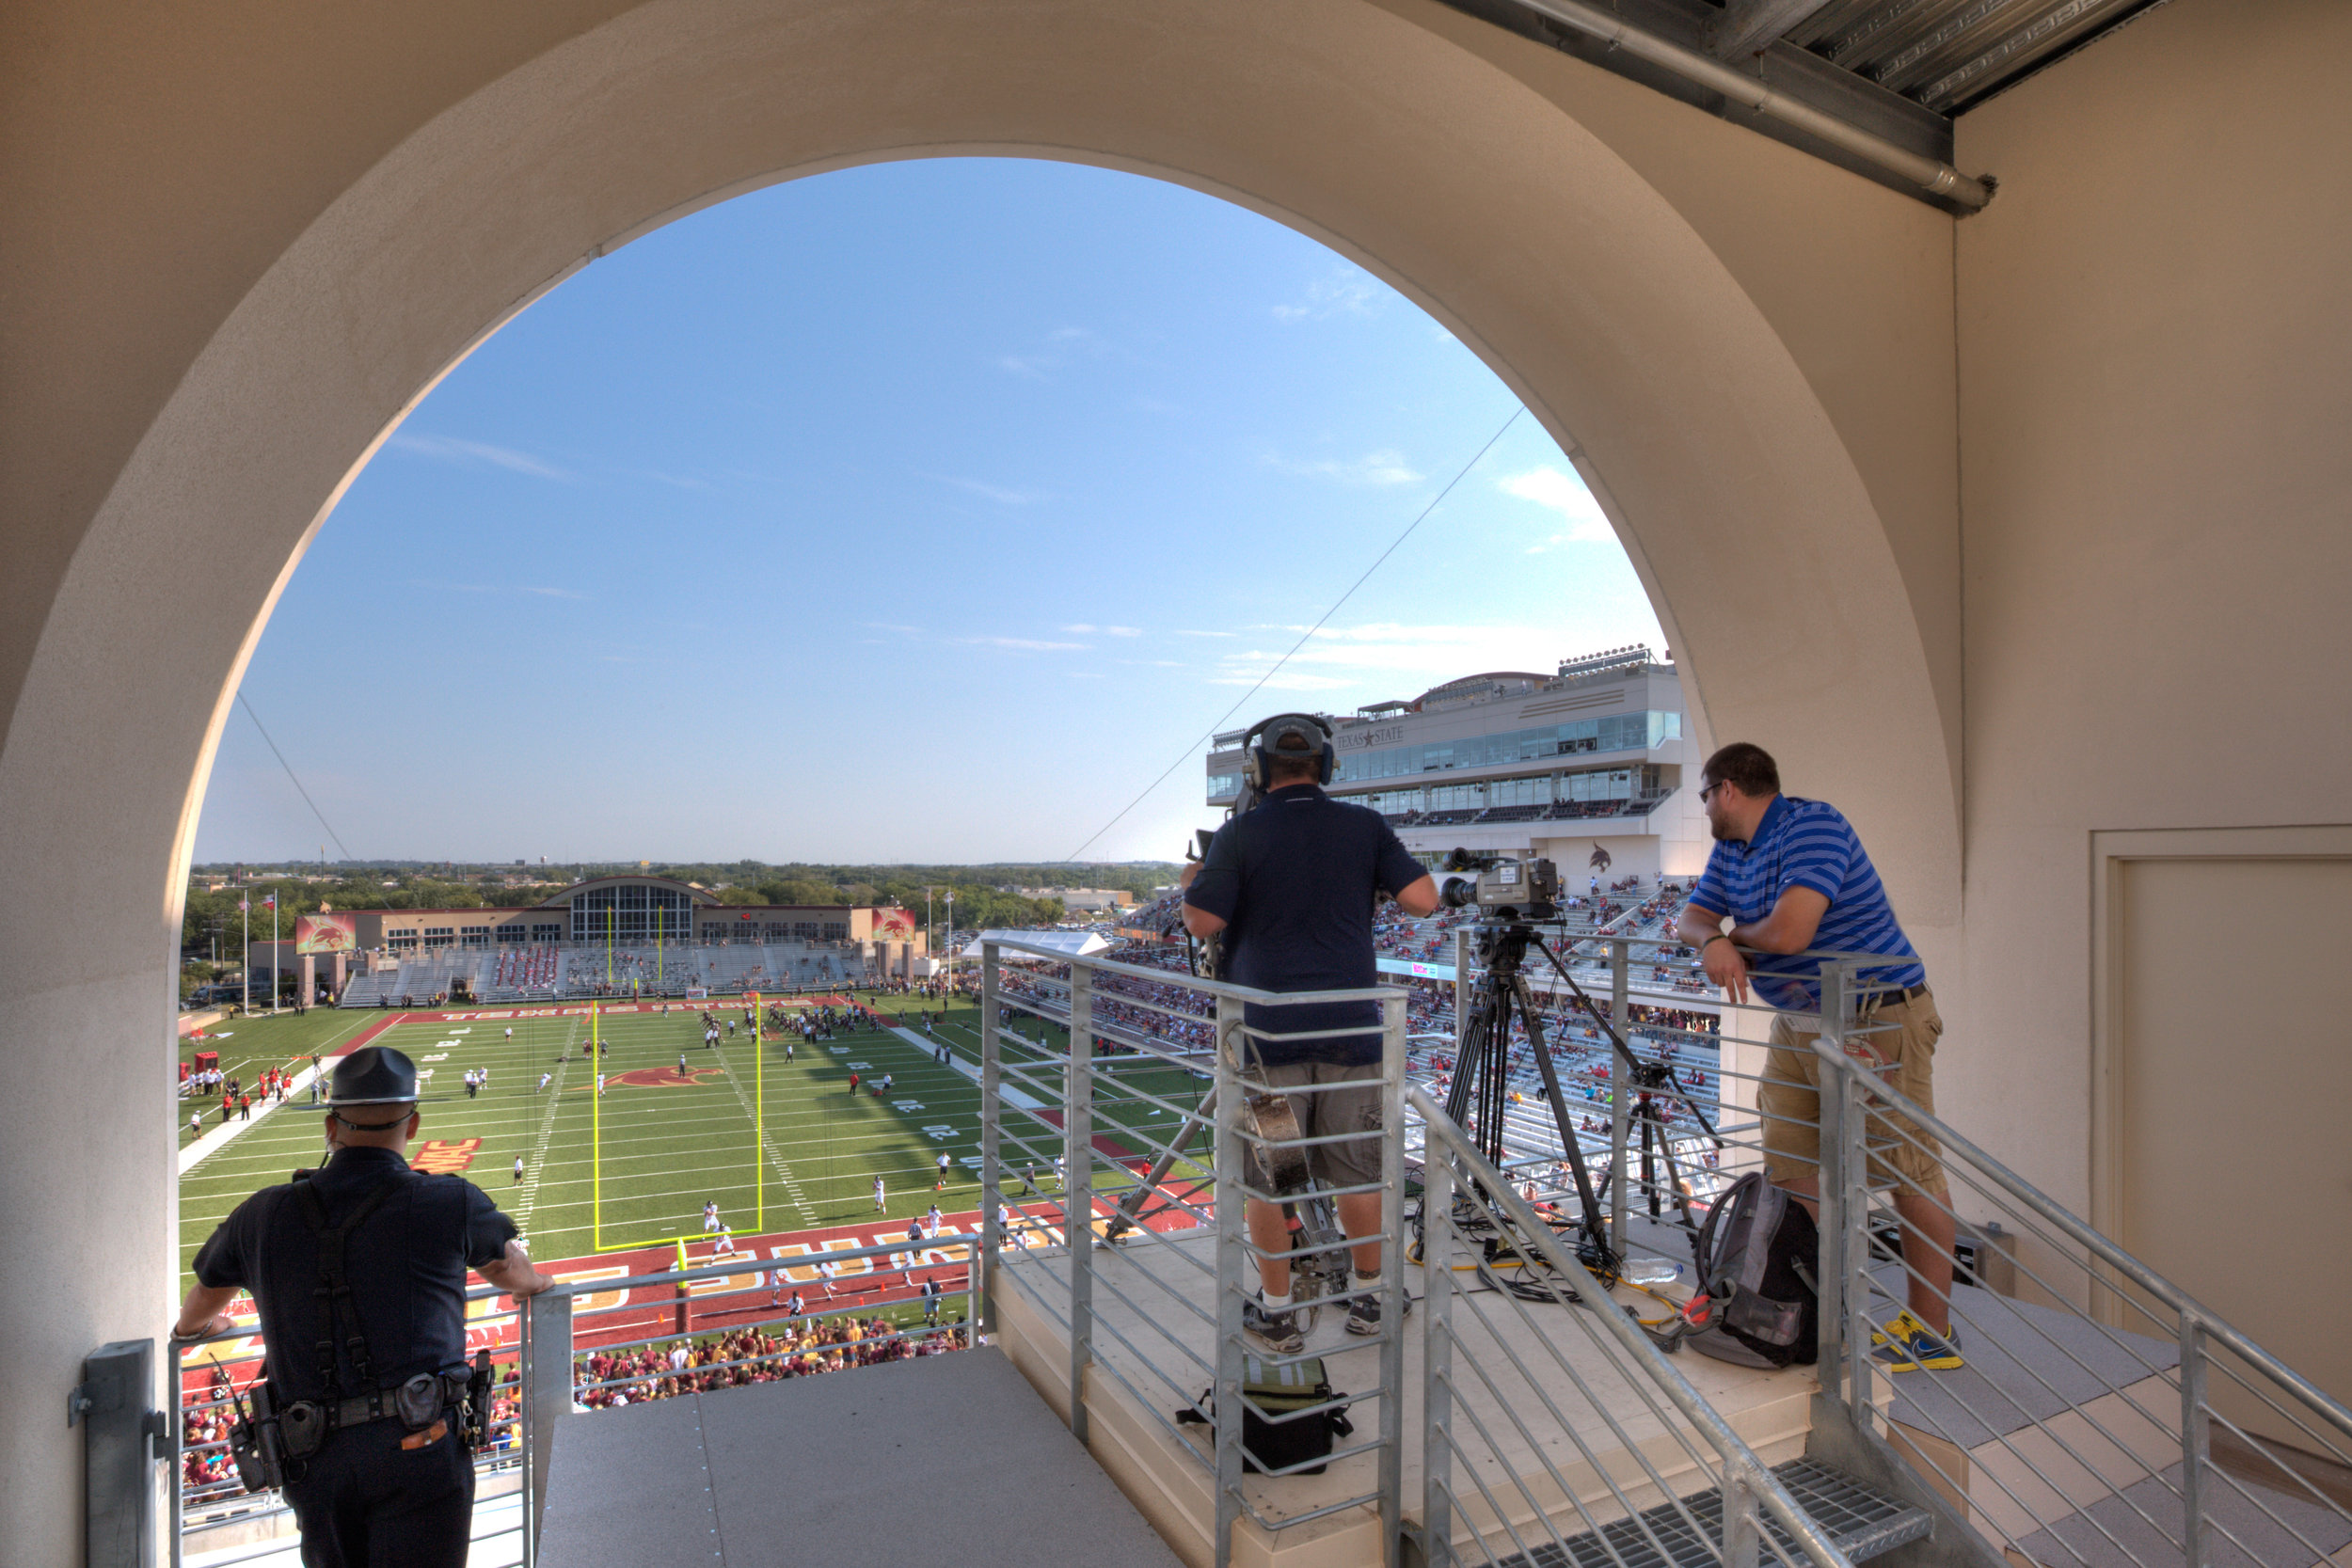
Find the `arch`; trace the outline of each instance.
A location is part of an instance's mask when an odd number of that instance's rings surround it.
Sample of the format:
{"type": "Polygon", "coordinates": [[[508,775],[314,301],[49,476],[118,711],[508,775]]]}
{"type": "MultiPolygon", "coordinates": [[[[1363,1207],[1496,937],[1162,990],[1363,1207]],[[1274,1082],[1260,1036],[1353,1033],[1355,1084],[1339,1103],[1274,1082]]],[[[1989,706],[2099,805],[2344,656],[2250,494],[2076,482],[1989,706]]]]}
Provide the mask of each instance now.
{"type": "MultiPolygon", "coordinates": [[[[1591,124],[1405,6],[1364,0],[1168,0],[1146,8],[1072,0],[654,0],[544,50],[420,123],[361,178],[330,194],[209,336],[103,497],[50,602],[0,752],[0,873],[11,888],[56,890],[42,914],[0,913],[0,962],[44,986],[6,1022],[12,1069],[63,1038],[93,1041],[70,1074],[154,1071],[193,832],[227,706],[278,590],[351,477],[438,378],[503,322],[583,264],[680,214],[773,181],[883,159],[977,152],[1070,159],[1171,180],[1232,200],[1317,238],[1403,290],[1484,357],[1577,462],[1629,549],[1686,672],[1697,733],[1769,737],[1794,777],[1817,781],[1863,824],[1899,898],[1931,927],[1957,919],[1960,827],[1946,726],[1894,546],[1837,428],[1772,323],[1687,217],[1591,124]],[[151,911],[152,960],[126,974],[119,911],[151,911]]],[[[72,1312],[49,1312],[24,1360],[60,1372],[92,1342],[152,1330],[172,1252],[169,1132],[103,1126],[87,1112],[38,1132],[11,1113],[0,1244],[15,1263],[0,1294],[24,1325],[63,1289],[88,1299],[72,1312]],[[96,1265],[79,1254],[100,1233],[129,1257],[96,1265]]],[[[56,1527],[54,1443],[0,1434],[0,1465],[31,1479],[7,1511],[40,1540],[56,1527]]],[[[48,1409],[45,1382],[19,1402],[48,1409]]],[[[45,1075],[16,1096],[41,1104],[45,1075]]]]}

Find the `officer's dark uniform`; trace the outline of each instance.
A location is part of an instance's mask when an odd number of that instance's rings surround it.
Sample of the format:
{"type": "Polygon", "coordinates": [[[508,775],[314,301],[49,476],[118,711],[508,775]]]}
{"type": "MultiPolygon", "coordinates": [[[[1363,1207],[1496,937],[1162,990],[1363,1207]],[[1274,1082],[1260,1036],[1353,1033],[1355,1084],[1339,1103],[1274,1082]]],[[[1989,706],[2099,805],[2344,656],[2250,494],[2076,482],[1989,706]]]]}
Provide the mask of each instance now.
{"type": "MultiPolygon", "coordinates": [[[[284,1493],[302,1528],[302,1557],[309,1568],[447,1568],[466,1561],[474,1478],[456,1406],[467,1375],[463,1298],[467,1269],[497,1261],[516,1228],[482,1191],[459,1177],[416,1173],[395,1148],[345,1147],[318,1171],[255,1194],[223,1221],[194,1259],[193,1274],[207,1288],[241,1287],[254,1293],[265,1338],[267,1378],[278,1409],[297,1400],[332,1402],[339,1414],[314,1455],[291,1469],[284,1493]],[[391,1392],[418,1374],[438,1375],[437,1415],[414,1431],[395,1408],[391,1392]],[[347,1294],[323,1300],[320,1235],[357,1216],[342,1243],[347,1294]]],[[[361,1123],[381,1123],[416,1098],[414,1068],[401,1053],[369,1046],[352,1053],[334,1071],[331,1102],[361,1123]]]]}

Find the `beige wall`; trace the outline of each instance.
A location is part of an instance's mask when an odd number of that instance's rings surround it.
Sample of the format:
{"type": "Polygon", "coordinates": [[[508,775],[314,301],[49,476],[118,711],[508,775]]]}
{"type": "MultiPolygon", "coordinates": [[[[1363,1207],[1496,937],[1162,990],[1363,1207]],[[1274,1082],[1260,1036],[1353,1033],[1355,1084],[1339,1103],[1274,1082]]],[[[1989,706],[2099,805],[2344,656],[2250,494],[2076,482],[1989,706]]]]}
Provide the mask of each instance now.
{"type": "Polygon", "coordinates": [[[92,1078],[167,1090],[179,888],[226,702],[279,578],[372,448],[467,348],[570,271],[673,215],[772,180],[879,159],[962,150],[1054,156],[1155,174],[1227,197],[1332,244],[1411,294],[1481,353],[1574,456],[1619,526],[1690,680],[1692,743],[1752,737],[1780,752],[1792,788],[1835,800],[1856,818],[1936,976],[1950,1031],[1941,1101],[1961,1123],[2074,1204],[2087,1200],[2089,833],[2097,828],[2344,821],[2347,744],[2334,679],[2346,664],[2347,324],[2352,129],[2328,65],[2352,46],[2352,9],[2320,0],[2178,0],[1965,119],[1960,162],[2002,177],[1994,207],[1963,223],[1424,0],[656,0],[308,8],[264,0],[159,8],[124,0],[29,0],[0,12],[8,96],[0,138],[0,499],[10,565],[0,577],[0,880],[58,893],[0,903],[0,1300],[15,1350],[0,1375],[0,1528],[28,1560],[73,1561],[79,1449],[48,1419],[91,1345],[159,1329],[175,1233],[169,1116],[120,1117],[77,1091],[92,1078]],[[123,911],[155,922],[123,965],[123,911]]]}
{"type": "MultiPolygon", "coordinates": [[[[2090,833],[2099,830],[2352,822],[2352,741],[2343,684],[2352,662],[2352,441],[2344,429],[2352,393],[2352,108],[2337,68],[2352,50],[2352,8],[2329,0],[2176,0],[1962,119],[1959,162],[2002,177],[1994,205],[1956,227],[1966,603],[1968,909],[1964,1007],[1946,1009],[1952,1043],[1938,1058],[1945,1112],[2079,1210],[2089,1206],[2090,833]]],[[[2216,942],[2265,941],[2264,909],[2211,910],[2216,942]]]]}

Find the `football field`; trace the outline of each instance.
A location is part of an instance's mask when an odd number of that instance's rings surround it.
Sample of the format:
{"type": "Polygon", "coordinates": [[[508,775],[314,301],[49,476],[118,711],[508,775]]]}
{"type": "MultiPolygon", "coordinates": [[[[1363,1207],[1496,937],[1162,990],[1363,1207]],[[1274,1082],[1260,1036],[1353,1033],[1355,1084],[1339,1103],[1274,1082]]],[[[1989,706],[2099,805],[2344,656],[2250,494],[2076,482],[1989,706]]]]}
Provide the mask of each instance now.
{"type": "MultiPolygon", "coordinates": [[[[368,1040],[402,1049],[426,1072],[421,1131],[407,1152],[418,1167],[465,1175],[516,1219],[534,1258],[551,1261],[702,1236],[707,1200],[739,1237],[874,1220],[873,1180],[884,1180],[887,1218],[978,1207],[977,1004],[858,994],[911,1026],[929,1012],[960,1068],[895,1031],[852,1023],[829,1041],[803,1041],[796,1031],[755,1043],[743,1024],[740,999],[596,1015],[494,1007],[389,1023],[368,1040]],[[737,1028],[714,1049],[702,1043],[701,1006],[737,1028]],[[488,1072],[488,1085],[469,1098],[462,1082],[468,1069],[488,1072]],[[951,1157],[947,1191],[934,1192],[939,1153],[951,1157]],[[605,1052],[593,1062],[582,1052],[593,1027],[605,1052]],[[892,1082],[883,1097],[869,1091],[885,1073],[892,1082]]],[[[181,1178],[181,1268],[237,1201],[322,1157],[321,1112],[299,1094],[181,1178]]],[[[1168,1138],[1175,1119],[1120,1096],[1124,1083],[1189,1107],[1204,1086],[1194,1075],[1129,1055],[1105,1059],[1112,1080],[1097,1090],[1104,1131],[1115,1136],[1120,1122],[1168,1138]]],[[[1005,1120],[1008,1196],[1019,1196],[1025,1164],[1049,1173],[1060,1134],[1015,1113],[1005,1120]]],[[[1067,1041],[1061,1029],[1032,1018],[1010,1025],[1057,1056],[1067,1041]]],[[[342,1018],[361,1024],[329,1051],[384,1022],[360,1013],[342,1018]]],[[[1116,1174],[1097,1164],[1098,1191],[1116,1174]]]]}

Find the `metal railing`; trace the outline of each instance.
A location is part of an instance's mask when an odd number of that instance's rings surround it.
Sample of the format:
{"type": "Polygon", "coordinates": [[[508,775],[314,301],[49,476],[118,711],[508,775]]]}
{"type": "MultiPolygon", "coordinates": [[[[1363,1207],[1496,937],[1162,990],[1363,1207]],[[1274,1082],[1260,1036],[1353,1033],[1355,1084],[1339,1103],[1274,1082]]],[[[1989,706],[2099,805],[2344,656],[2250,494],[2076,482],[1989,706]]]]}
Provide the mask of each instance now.
{"type": "Polygon", "coordinates": [[[1769,1538],[1779,1558],[1844,1568],[1850,1560],[1783,1483],[1559,1239],[1552,1227],[1422,1087],[1406,1090],[1427,1148],[1421,1205],[1423,1348],[1422,1558],[1433,1568],[1473,1562],[1721,1563],[1725,1568],[1754,1568],[1769,1538]],[[1552,1307],[1538,1323],[1530,1307],[1552,1307]],[[1701,1490],[1713,1481],[1712,1507],[1701,1490]]]}
{"type": "Polygon", "coordinates": [[[1820,1366],[1824,1413],[1893,1447],[1981,1537],[2017,1560],[2056,1568],[2250,1561],[2269,1565],[2335,1561],[2352,1541],[2352,1413],[2253,1340],[1892,1086],[1876,1068],[1894,1025],[1879,1016],[1885,990],[1862,978],[1883,960],[1846,955],[1823,964],[1820,1033],[1811,1045],[1820,1091],[1820,1366]],[[1961,1368],[1891,1372],[1882,1360],[1883,1323],[1908,1298],[1942,1288],[1941,1267],[1922,1273],[1942,1243],[1929,1229],[1959,1223],[1976,1237],[1976,1267],[1947,1292],[1961,1368]],[[1940,1165],[1948,1196],[1916,1173],[1940,1165]]]}
{"type": "MultiPolygon", "coordinates": [[[[170,1426],[171,1509],[168,1560],[177,1568],[191,1552],[201,1554],[208,1568],[227,1568],[292,1549],[291,1506],[278,1491],[248,1492],[232,1467],[219,1465],[229,1449],[226,1435],[191,1439],[192,1429],[220,1425],[224,1433],[235,1400],[262,1372],[265,1348],[257,1321],[253,1325],[166,1348],[174,1360],[167,1376],[177,1407],[170,1426]],[[251,1540],[208,1548],[200,1537],[235,1532],[255,1537],[251,1540]],[[226,1474],[196,1478],[191,1462],[226,1474]],[[216,1369],[229,1381],[226,1393],[217,1388],[216,1369]],[[207,1354],[208,1348],[227,1345],[230,1350],[207,1354]]],[[[498,1378],[486,1442],[473,1456],[477,1499],[519,1483],[524,1446],[516,1346],[510,1342],[492,1349],[498,1378]]],[[[513,1307],[474,1312],[474,1304],[502,1299],[503,1291],[480,1286],[468,1291],[468,1329],[501,1340],[501,1326],[516,1323],[513,1307]]],[[[475,1547],[514,1535],[512,1562],[525,1561],[521,1522],[483,1524],[477,1517],[475,1547]]],[[[476,1555],[478,1565],[498,1560],[494,1555],[476,1555]]]]}
{"type": "MultiPolygon", "coordinates": [[[[1399,1543],[1405,1290],[1395,1244],[1401,1233],[1406,997],[1388,988],[1278,994],[1103,958],[1080,958],[1004,940],[984,944],[981,1037],[983,1227],[980,1323],[993,1336],[1014,1302],[1067,1340],[1070,1427],[1087,1440],[1089,1375],[1111,1378],[1157,1429],[1207,1471],[1215,1493],[1214,1554],[1230,1563],[1242,1520],[1272,1534],[1352,1513],[1377,1521],[1380,1560],[1394,1564],[1399,1543]],[[1363,1137],[1352,1132],[1287,1138],[1263,1133],[1246,1112],[1259,1054],[1293,1043],[1375,1033],[1382,1115],[1378,1178],[1302,1196],[1262,1173],[1285,1156],[1363,1137]],[[1371,1386],[1336,1391],[1327,1401],[1275,1411],[1244,1396],[1245,1357],[1270,1370],[1342,1353],[1267,1354],[1245,1342],[1245,1322],[1265,1264],[1279,1259],[1293,1270],[1294,1322],[1349,1311],[1359,1292],[1349,1274],[1352,1248],[1365,1242],[1383,1246],[1377,1330],[1354,1337],[1376,1366],[1371,1386]],[[1212,1053],[1141,1050],[1097,1058],[1096,1004],[1114,998],[1119,1006],[1212,1028],[1212,1053]],[[1064,1174],[1050,1197],[1030,1181],[1028,1225],[1041,1226],[1047,1246],[1009,1253],[1002,1247],[1009,1164],[1033,1171],[1041,1157],[1064,1174]],[[1272,1030],[1249,1020],[1252,1006],[1375,1004],[1381,1022],[1322,1030],[1272,1030]],[[1245,1434],[1338,1417],[1353,1426],[1324,1453],[1288,1464],[1250,1449],[1245,1434]],[[1310,1507],[1265,1508],[1247,1478],[1336,1473],[1310,1507]],[[1247,1219],[1252,1202],[1305,1212],[1287,1246],[1261,1244],[1247,1219]],[[1324,1210],[1370,1196],[1381,1203],[1378,1227],[1351,1238],[1324,1210]],[[1006,1023],[1009,1007],[1067,1025],[1066,1042],[1033,1041],[1006,1023]],[[1007,958],[1041,965],[1009,990],[1007,958]]],[[[1326,1083],[1284,1088],[1295,1104],[1356,1086],[1326,1083]]]]}

